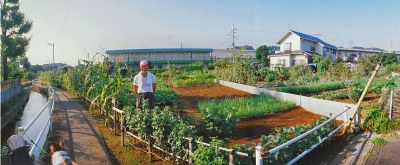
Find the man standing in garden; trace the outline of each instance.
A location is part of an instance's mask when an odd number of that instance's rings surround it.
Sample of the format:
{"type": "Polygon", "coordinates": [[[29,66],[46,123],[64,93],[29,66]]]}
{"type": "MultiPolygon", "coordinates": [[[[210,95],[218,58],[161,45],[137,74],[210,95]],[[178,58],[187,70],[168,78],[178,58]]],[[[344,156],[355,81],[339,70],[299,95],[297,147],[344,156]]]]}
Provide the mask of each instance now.
{"type": "Polygon", "coordinates": [[[148,61],[144,60],[140,62],[140,71],[134,78],[134,85],[133,90],[137,97],[136,103],[136,107],[142,109],[143,104],[144,100],[148,100],[149,105],[152,110],[155,106],[155,102],[154,93],[156,89],[156,79],[154,75],[148,71],[148,61]]]}

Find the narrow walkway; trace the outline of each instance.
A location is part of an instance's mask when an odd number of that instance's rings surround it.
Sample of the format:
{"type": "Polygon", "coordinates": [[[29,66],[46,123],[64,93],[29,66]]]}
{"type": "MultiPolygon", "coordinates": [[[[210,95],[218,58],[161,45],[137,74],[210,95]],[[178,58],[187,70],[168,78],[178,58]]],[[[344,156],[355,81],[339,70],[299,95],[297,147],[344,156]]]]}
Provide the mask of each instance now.
{"type": "Polygon", "coordinates": [[[83,112],[84,108],[71,96],[63,90],[59,89],[55,89],[56,97],[55,110],[55,114],[56,118],[53,126],[54,130],[54,139],[60,140],[64,140],[65,144],[65,149],[69,154],[71,158],[80,164],[119,164],[113,157],[110,153],[100,133],[96,124],[88,118],[86,112],[83,112]]]}

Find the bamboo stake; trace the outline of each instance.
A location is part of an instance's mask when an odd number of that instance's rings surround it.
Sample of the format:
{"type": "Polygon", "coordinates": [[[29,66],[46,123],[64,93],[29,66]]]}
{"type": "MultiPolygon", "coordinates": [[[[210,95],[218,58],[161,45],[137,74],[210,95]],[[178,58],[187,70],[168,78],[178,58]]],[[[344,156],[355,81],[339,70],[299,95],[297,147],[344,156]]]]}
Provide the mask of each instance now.
{"type": "Polygon", "coordinates": [[[342,133],[343,134],[345,134],[346,133],[354,118],[357,113],[360,106],[369,88],[372,83],[372,82],[376,75],[379,70],[380,66],[380,64],[378,63],[365,88],[360,98],[361,99],[359,99],[354,111],[345,127],[342,133]]]}

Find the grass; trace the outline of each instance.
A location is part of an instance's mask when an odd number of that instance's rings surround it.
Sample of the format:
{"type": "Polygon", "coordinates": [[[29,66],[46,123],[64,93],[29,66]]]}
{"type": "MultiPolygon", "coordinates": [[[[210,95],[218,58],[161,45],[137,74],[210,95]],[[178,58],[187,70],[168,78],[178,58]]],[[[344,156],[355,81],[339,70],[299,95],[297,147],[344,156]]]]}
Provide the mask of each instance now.
{"type": "Polygon", "coordinates": [[[382,146],[388,144],[388,141],[385,140],[381,138],[373,138],[372,141],[373,144],[378,146],[382,146]]]}
{"type": "Polygon", "coordinates": [[[224,110],[230,112],[234,115],[239,118],[244,118],[256,116],[264,115],[275,112],[282,111],[292,108],[296,105],[291,102],[284,101],[280,101],[270,96],[265,94],[261,94],[260,96],[251,97],[247,98],[226,98],[222,100],[217,100],[203,101],[198,103],[197,106],[198,109],[203,115],[208,108],[211,111],[220,111],[224,110]]]}
{"type": "Polygon", "coordinates": [[[317,93],[325,91],[340,89],[344,87],[344,83],[342,82],[332,82],[334,83],[319,84],[307,85],[301,86],[287,87],[279,88],[278,91],[295,94],[302,94],[317,93]]]}
{"type": "Polygon", "coordinates": [[[191,72],[185,71],[180,71],[182,72],[172,77],[174,85],[180,87],[184,86],[188,86],[205,85],[214,84],[216,83],[215,79],[216,79],[215,73],[211,71],[189,71],[191,72]]]}
{"type": "Polygon", "coordinates": [[[325,92],[319,95],[316,95],[312,96],[312,97],[320,99],[328,100],[332,100],[339,99],[349,98],[348,94],[348,90],[346,88],[345,90],[341,90],[337,91],[338,90],[325,92]]]}

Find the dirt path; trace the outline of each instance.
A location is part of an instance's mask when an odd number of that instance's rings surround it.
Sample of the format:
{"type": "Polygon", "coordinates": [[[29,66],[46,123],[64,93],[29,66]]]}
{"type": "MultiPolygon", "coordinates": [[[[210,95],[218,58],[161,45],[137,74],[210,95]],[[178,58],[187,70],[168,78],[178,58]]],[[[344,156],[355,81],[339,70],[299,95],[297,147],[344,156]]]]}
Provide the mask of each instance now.
{"type": "Polygon", "coordinates": [[[70,97],[66,92],[59,89],[55,89],[56,95],[56,102],[55,113],[56,119],[53,126],[54,132],[52,141],[64,140],[65,144],[65,148],[68,153],[73,160],[80,164],[119,164],[114,157],[109,151],[100,133],[96,124],[89,118],[87,116],[83,110],[82,106],[75,100],[70,97]]]}

